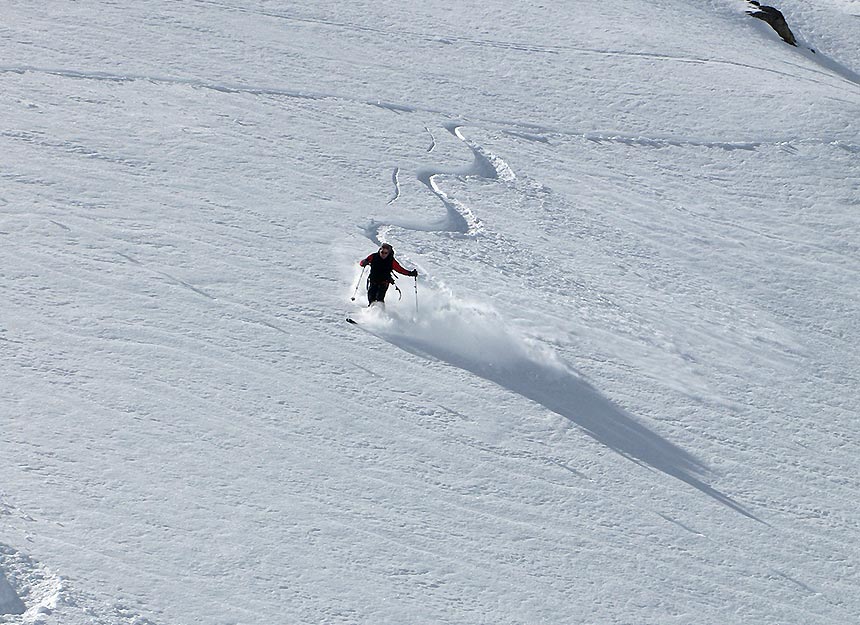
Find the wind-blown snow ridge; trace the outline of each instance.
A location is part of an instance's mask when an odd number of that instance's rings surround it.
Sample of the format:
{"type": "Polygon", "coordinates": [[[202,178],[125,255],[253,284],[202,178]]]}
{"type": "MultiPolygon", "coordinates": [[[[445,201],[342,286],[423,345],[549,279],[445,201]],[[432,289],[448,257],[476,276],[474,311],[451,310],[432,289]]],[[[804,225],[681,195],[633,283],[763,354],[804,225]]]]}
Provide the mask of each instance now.
{"type": "MultiPolygon", "coordinates": [[[[801,138],[788,136],[762,140],[725,140],[659,136],[631,135],[612,131],[592,132],[520,120],[498,119],[475,116],[466,117],[455,111],[448,111],[433,107],[363,98],[330,92],[302,91],[277,87],[222,83],[201,79],[126,73],[115,73],[99,71],[41,67],[21,65],[17,66],[0,66],[0,73],[40,73],[74,79],[113,82],[136,82],[141,81],[157,84],[181,85],[198,89],[206,89],[226,94],[239,93],[306,100],[331,100],[371,106],[394,112],[429,113],[468,121],[469,125],[487,124],[525,131],[583,138],[597,142],[607,142],[646,147],[686,146],[712,148],[727,150],[754,150],[765,145],[782,145],[788,143],[802,143],[808,145],[831,145],[839,143],[842,148],[848,144],[837,138],[801,138]]],[[[834,62],[834,67],[817,59],[812,59],[852,83],[857,81],[843,73],[851,71],[834,62]]],[[[455,129],[460,124],[450,124],[445,128],[457,136],[455,129]]],[[[451,173],[463,175],[462,171],[456,170],[452,171],[440,170],[437,174],[451,173]]],[[[431,132],[432,143],[427,151],[432,153],[436,144],[431,132]]],[[[860,146],[850,145],[851,149],[860,150],[860,146]]],[[[753,66],[748,66],[754,69],[773,71],[753,66]]],[[[467,143],[472,150],[476,147],[467,143]]],[[[506,178],[507,174],[496,177],[506,178]]],[[[797,78],[786,73],[787,77],[797,78]]]]}
{"type": "Polygon", "coordinates": [[[396,313],[385,314],[371,308],[357,315],[365,329],[405,351],[431,360],[443,362],[483,378],[538,404],[570,421],[595,440],[631,461],[662,472],[687,484],[746,517],[762,522],[740,503],[706,483],[703,478],[709,471],[702,461],[647,427],[629,413],[606,397],[548,348],[539,347],[521,335],[490,305],[458,299],[444,289],[431,289],[429,300],[414,320],[404,320],[396,313]]]}
{"type": "Polygon", "coordinates": [[[1,567],[0,570],[0,615],[15,614],[21,614],[27,610],[17,593],[8,582],[1,567]]]}
{"type": "Polygon", "coordinates": [[[830,73],[835,74],[847,81],[855,85],[860,86],[860,73],[856,72],[834,59],[820,52],[813,52],[810,48],[809,53],[803,50],[799,51],[807,58],[813,61],[822,67],[830,73]]]}
{"type": "MultiPolygon", "coordinates": [[[[197,1],[227,10],[251,13],[294,22],[309,23],[332,28],[372,33],[379,35],[406,38],[445,45],[458,44],[474,46],[480,48],[496,48],[531,53],[577,55],[593,55],[610,57],[639,58],[659,61],[706,65],[725,65],[783,75],[802,80],[811,80],[806,78],[791,75],[772,68],[726,59],[699,57],[669,54],[657,51],[634,51],[619,49],[576,46],[481,38],[448,34],[441,36],[437,34],[401,29],[390,29],[349,23],[326,19],[311,18],[287,13],[237,7],[207,0],[197,1]]],[[[858,74],[834,60],[825,58],[819,59],[812,59],[837,76],[859,85],[858,74]]]]}
{"type": "Polygon", "coordinates": [[[28,557],[9,546],[0,543],[0,618],[4,615],[19,615],[19,623],[36,623],[41,617],[54,611],[67,593],[62,579],[28,557]]]}
{"type": "Polygon", "coordinates": [[[137,610],[118,603],[107,603],[85,591],[77,590],[65,579],[31,557],[7,545],[0,543],[0,622],[19,625],[57,625],[70,622],[98,625],[155,625],[152,621],[142,616],[137,610]]]}
{"type": "Polygon", "coordinates": [[[273,87],[233,84],[209,81],[201,79],[126,73],[115,73],[99,71],[87,71],[64,68],[54,68],[30,66],[0,66],[0,73],[40,73],[74,79],[114,82],[135,82],[142,81],[160,84],[182,85],[194,88],[207,89],[224,93],[243,93],[286,97],[299,99],[316,100],[333,99],[369,105],[391,110],[411,112],[418,110],[411,106],[384,102],[372,99],[355,98],[329,93],[291,90],[273,87]]]}

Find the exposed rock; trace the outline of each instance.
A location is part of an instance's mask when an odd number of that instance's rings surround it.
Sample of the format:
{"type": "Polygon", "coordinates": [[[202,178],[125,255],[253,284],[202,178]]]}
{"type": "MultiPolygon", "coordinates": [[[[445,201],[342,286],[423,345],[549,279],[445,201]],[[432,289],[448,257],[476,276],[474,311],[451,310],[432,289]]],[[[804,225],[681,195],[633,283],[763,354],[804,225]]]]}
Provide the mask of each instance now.
{"type": "Polygon", "coordinates": [[[780,36],[785,42],[793,46],[797,46],[797,42],[782,13],[772,6],[763,6],[755,0],[747,0],[754,6],[758,8],[753,11],[747,11],[747,14],[767,22],[780,36]]]}

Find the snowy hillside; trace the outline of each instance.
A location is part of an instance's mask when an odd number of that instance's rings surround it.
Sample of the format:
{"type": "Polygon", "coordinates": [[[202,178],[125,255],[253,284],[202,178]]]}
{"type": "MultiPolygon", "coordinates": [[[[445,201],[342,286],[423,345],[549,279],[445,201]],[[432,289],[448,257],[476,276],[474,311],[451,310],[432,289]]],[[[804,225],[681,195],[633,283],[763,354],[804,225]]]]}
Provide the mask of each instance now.
{"type": "Polygon", "coordinates": [[[778,3],[800,45],[788,46],[740,0],[534,3],[222,0],[39,3],[7,0],[0,25],[0,241],[0,623],[56,625],[385,624],[847,625],[860,622],[860,71],[860,3],[853,0],[778,3]],[[359,262],[384,241],[419,278],[400,277],[383,311],[367,308],[359,262]]]}

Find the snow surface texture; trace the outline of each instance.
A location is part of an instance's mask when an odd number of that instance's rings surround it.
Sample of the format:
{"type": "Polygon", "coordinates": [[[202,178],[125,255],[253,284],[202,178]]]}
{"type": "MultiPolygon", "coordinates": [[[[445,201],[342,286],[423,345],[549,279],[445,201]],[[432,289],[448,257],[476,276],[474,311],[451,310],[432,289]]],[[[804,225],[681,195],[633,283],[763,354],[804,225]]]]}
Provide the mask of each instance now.
{"type": "Polygon", "coordinates": [[[1,28],[0,258],[3,312],[0,322],[0,624],[550,624],[845,625],[860,620],[860,355],[860,45],[857,1],[779,2],[800,47],[789,47],[740,0],[521,3],[211,0],[122,3],[6,1],[1,28]],[[384,240],[420,278],[400,278],[383,311],[365,308],[358,262],[384,240]]]}

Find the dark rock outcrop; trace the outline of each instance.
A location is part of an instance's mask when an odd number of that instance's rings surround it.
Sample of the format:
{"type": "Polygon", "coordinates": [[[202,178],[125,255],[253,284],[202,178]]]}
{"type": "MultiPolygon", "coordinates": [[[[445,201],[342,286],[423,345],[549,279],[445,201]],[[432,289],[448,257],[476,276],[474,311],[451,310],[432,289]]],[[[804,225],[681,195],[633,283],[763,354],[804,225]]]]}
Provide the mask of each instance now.
{"type": "Polygon", "coordinates": [[[748,0],[757,10],[747,11],[748,15],[762,20],[769,24],[780,36],[785,42],[793,46],[797,46],[797,42],[782,13],[772,6],[763,6],[755,0],[748,0]]]}

